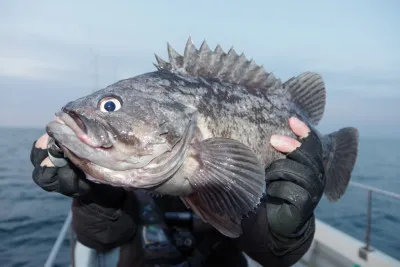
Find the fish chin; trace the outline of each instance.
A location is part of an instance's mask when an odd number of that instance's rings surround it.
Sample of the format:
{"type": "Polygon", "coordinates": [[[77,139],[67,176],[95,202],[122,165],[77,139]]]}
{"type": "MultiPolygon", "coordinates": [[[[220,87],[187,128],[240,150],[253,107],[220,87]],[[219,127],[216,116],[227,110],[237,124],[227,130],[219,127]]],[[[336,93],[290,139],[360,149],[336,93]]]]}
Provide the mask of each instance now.
{"type": "Polygon", "coordinates": [[[74,132],[74,127],[70,127],[58,119],[48,124],[47,131],[50,136],[54,137],[64,150],[65,153],[69,152],[74,154],[76,158],[84,159],[94,163],[95,164],[113,170],[123,171],[131,169],[141,168],[147,166],[151,160],[169,150],[171,148],[165,144],[158,144],[154,145],[154,152],[150,155],[143,155],[139,157],[136,157],[131,153],[134,152],[134,148],[118,141],[119,140],[113,141],[113,147],[97,147],[88,144],[87,139],[82,138],[76,130],[74,132]]]}
{"type": "Polygon", "coordinates": [[[160,154],[155,156],[154,154],[143,161],[137,162],[135,166],[129,163],[116,159],[115,155],[117,152],[115,146],[109,149],[95,148],[88,145],[77,136],[72,128],[57,120],[48,124],[47,130],[59,143],[67,156],[75,165],[86,173],[90,179],[99,183],[122,187],[137,188],[149,188],[157,186],[169,179],[182,165],[187,156],[190,144],[195,134],[196,121],[192,119],[189,123],[182,138],[177,142],[171,150],[163,149],[156,149],[160,154]]]}

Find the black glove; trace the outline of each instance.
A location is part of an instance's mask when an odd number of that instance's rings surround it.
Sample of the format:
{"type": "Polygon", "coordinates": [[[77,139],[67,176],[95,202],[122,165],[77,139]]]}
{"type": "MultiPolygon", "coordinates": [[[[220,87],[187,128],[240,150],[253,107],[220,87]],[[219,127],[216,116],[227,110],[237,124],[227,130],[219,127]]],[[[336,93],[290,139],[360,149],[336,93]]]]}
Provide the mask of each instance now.
{"type": "Polygon", "coordinates": [[[125,190],[124,189],[102,184],[97,184],[87,180],[85,174],[68,160],[67,161],[68,164],[62,167],[52,167],[40,166],[41,162],[48,156],[48,150],[35,147],[35,143],[34,141],[30,156],[30,159],[34,167],[32,177],[35,183],[45,190],[51,192],[57,192],[69,197],[75,197],[84,202],[89,203],[93,202],[99,205],[107,207],[118,207],[123,203],[125,190]]]}
{"type": "Polygon", "coordinates": [[[299,140],[302,143],[300,147],[288,154],[286,159],[278,160],[274,162],[266,169],[267,189],[267,215],[270,229],[276,236],[291,238],[304,233],[309,224],[313,224],[314,221],[310,220],[313,216],[314,210],[320,200],[324,190],[325,184],[325,179],[321,143],[315,133],[312,130],[307,137],[299,140]]]}

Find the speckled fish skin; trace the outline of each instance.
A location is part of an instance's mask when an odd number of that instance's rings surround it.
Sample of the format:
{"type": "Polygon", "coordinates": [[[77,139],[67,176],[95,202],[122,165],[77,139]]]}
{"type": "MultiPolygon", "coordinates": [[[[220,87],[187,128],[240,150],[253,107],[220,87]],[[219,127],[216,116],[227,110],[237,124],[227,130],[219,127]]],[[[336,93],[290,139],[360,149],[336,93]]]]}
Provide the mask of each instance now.
{"type": "Polygon", "coordinates": [[[47,132],[58,141],[71,161],[87,173],[91,181],[129,188],[142,188],[169,195],[180,196],[187,205],[226,236],[236,237],[241,234],[240,221],[244,216],[256,208],[265,190],[264,170],[272,161],[286,157],[271,146],[269,142],[272,133],[295,137],[288,124],[289,117],[297,116],[316,132],[322,143],[326,177],[325,195],[332,201],[338,200],[345,192],[356,160],[358,147],[358,132],[355,128],[349,127],[327,135],[320,134],[315,128],[323,115],[325,104],[325,86],[321,76],[312,72],[305,72],[283,83],[273,75],[232,49],[226,54],[219,45],[213,52],[204,41],[198,50],[189,38],[183,56],[179,54],[168,44],[169,63],[156,56],[157,71],[122,80],[103,89],[69,103],[56,115],[58,120],[48,123],[47,132]],[[116,109],[111,111],[105,110],[111,106],[116,109]]]}

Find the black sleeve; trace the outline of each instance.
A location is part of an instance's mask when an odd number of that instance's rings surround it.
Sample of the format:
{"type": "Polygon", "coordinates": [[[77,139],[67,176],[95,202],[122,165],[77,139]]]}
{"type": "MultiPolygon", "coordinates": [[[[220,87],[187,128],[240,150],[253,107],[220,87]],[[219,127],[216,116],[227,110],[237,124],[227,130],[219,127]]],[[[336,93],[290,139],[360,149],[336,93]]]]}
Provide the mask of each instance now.
{"type": "Polygon", "coordinates": [[[243,234],[235,240],[236,245],[250,257],[263,266],[274,266],[278,267],[291,266],[300,260],[303,255],[307,252],[311,245],[315,231],[315,220],[313,214],[302,228],[289,236],[283,236],[273,232],[269,229],[268,224],[266,208],[266,204],[261,204],[256,211],[247,218],[243,220],[242,224],[243,230],[243,234]]]}
{"type": "Polygon", "coordinates": [[[135,217],[133,216],[135,199],[134,194],[129,192],[119,192],[119,197],[115,198],[115,192],[109,189],[102,192],[96,189],[96,193],[100,193],[101,198],[92,196],[87,198],[74,198],[72,206],[73,218],[72,225],[77,237],[78,241],[84,245],[102,252],[109,250],[131,241],[135,234],[136,228],[135,217]],[[114,193],[113,197],[114,201],[110,202],[106,195],[114,193]]]}
{"type": "Polygon", "coordinates": [[[133,216],[135,209],[135,200],[134,193],[128,192],[122,188],[114,187],[109,185],[94,183],[86,179],[85,173],[79,169],[70,162],[66,165],[62,167],[52,167],[40,166],[41,162],[48,156],[48,150],[34,147],[36,142],[34,142],[31,150],[30,159],[34,167],[32,174],[33,181],[46,191],[59,193],[73,198],[72,211],[73,215],[72,224],[78,239],[82,244],[100,251],[106,251],[121,245],[133,238],[136,228],[135,222],[136,220],[133,216]]]}

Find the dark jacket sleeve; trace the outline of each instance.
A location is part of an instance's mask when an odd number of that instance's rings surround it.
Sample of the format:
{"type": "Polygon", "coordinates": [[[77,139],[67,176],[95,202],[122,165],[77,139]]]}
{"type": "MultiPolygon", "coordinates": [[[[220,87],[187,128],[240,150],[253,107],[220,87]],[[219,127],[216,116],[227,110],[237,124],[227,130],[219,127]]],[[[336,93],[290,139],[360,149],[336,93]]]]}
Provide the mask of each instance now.
{"type": "Polygon", "coordinates": [[[134,194],[126,191],[117,193],[120,195],[116,196],[114,192],[106,191],[100,192],[101,198],[73,198],[72,209],[73,216],[72,225],[77,237],[78,241],[84,245],[102,252],[109,250],[131,241],[135,234],[136,228],[135,219],[133,215],[135,199],[134,194]],[[109,195],[114,193],[114,195],[109,195]]]}
{"type": "Polygon", "coordinates": [[[281,236],[269,230],[267,216],[266,205],[262,203],[255,212],[242,221],[243,233],[238,239],[234,240],[238,247],[254,260],[264,266],[291,266],[300,260],[303,255],[307,252],[311,245],[315,231],[315,219],[312,215],[302,228],[297,230],[296,233],[286,236],[281,236]]]}

